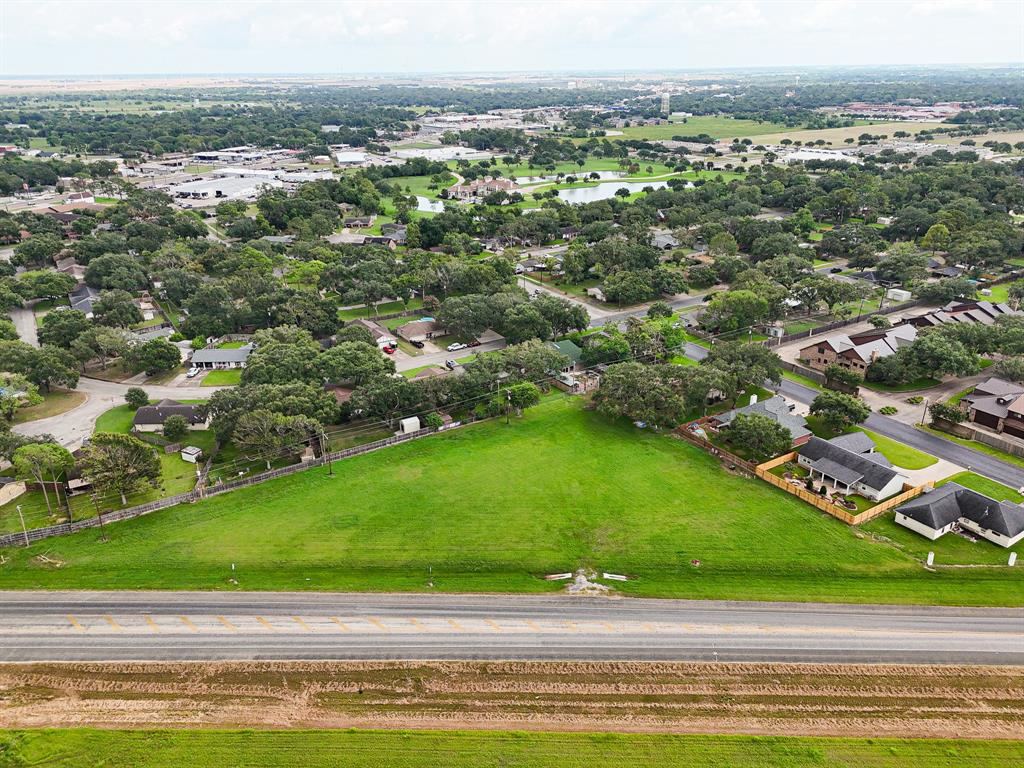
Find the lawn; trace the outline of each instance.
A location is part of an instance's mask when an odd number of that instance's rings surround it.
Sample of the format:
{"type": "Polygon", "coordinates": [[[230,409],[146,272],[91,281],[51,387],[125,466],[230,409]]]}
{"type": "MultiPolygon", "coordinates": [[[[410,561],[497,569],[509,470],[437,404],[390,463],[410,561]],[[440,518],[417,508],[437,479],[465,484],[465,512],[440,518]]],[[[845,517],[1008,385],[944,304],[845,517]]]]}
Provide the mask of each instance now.
{"type": "Polygon", "coordinates": [[[873,382],[867,381],[863,382],[863,386],[876,391],[883,392],[912,392],[938,386],[942,382],[933,378],[927,377],[907,382],[893,385],[880,382],[873,382]]]}
{"type": "Polygon", "coordinates": [[[691,445],[586,411],[578,399],[557,398],[506,425],[498,419],[335,463],[333,478],[321,467],[250,488],[108,527],[111,545],[97,546],[95,534],[78,534],[7,552],[1,580],[10,588],[231,588],[231,562],[240,589],[416,590],[449,591],[541,592],[560,588],[538,577],[586,566],[634,577],[617,588],[634,595],[737,599],[829,600],[853,602],[1023,604],[1024,592],[1008,573],[983,569],[935,575],[895,548],[857,537],[859,533],[777,489],[724,472],[713,458],[691,445]],[[66,563],[57,573],[32,559],[42,551],[66,563]]]}
{"type": "Polygon", "coordinates": [[[207,768],[266,765],[284,768],[369,768],[383,765],[400,768],[503,766],[507,768],[595,768],[602,766],[637,768],[655,765],[713,768],[807,768],[827,765],[836,768],[897,768],[940,767],[1001,768],[1019,763],[1024,756],[1024,743],[1013,741],[833,738],[510,731],[302,730],[111,730],[75,728],[0,732],[0,755],[10,755],[10,766],[49,765],[76,768],[126,764],[140,768],[168,768],[186,765],[207,768]]]}
{"type": "Polygon", "coordinates": [[[789,379],[805,386],[817,390],[822,390],[822,385],[814,380],[807,377],[801,374],[788,371],[783,371],[782,374],[783,378],[789,379]]]}
{"type": "Polygon", "coordinates": [[[869,123],[865,121],[856,121],[860,124],[850,127],[812,130],[790,129],[780,129],[777,133],[764,130],[757,141],[767,144],[777,144],[786,138],[806,144],[815,142],[820,139],[838,148],[850,146],[856,147],[856,140],[861,134],[886,135],[892,138],[895,132],[902,130],[912,134],[922,130],[938,127],[940,123],[897,122],[869,123]],[[845,138],[853,138],[854,142],[851,146],[845,143],[845,138]]]}
{"type": "MultiPolygon", "coordinates": [[[[924,562],[929,551],[935,552],[935,564],[939,566],[976,565],[1006,565],[1010,551],[1016,551],[1019,557],[1024,555],[1024,543],[1005,549],[982,539],[973,542],[966,538],[949,532],[936,541],[931,541],[908,529],[895,523],[893,513],[887,513],[863,526],[865,531],[875,536],[884,537],[909,554],[924,562]]],[[[1022,502],[1024,498],[1014,490],[982,476],[969,472],[961,472],[942,481],[938,485],[954,482],[999,500],[1022,502]]]]}
{"type": "Polygon", "coordinates": [[[110,409],[101,414],[97,419],[94,430],[96,432],[130,433],[136,410],[132,406],[125,404],[110,409]]]}
{"type": "Polygon", "coordinates": [[[938,459],[912,447],[866,429],[858,427],[858,429],[866,434],[875,442],[878,451],[898,467],[910,470],[922,469],[937,463],[938,459]]]}
{"type": "Polygon", "coordinates": [[[37,405],[16,409],[12,424],[18,424],[59,415],[79,406],[87,399],[87,395],[83,392],[60,390],[55,390],[43,395],[44,401],[37,405]]]}
{"type": "Polygon", "coordinates": [[[240,384],[241,377],[242,373],[242,369],[224,369],[220,370],[213,370],[206,375],[201,382],[201,386],[205,387],[222,386],[236,386],[240,384]]]}
{"type": "Polygon", "coordinates": [[[677,135],[694,136],[704,133],[718,139],[744,138],[770,134],[785,130],[784,124],[743,119],[737,119],[721,116],[694,116],[687,118],[685,122],[679,121],[650,126],[632,126],[621,129],[622,137],[610,136],[610,140],[625,139],[668,140],[677,135]]]}
{"type": "Polygon", "coordinates": [[[401,301],[394,301],[377,305],[377,311],[375,315],[372,309],[368,309],[362,306],[338,311],[338,319],[341,321],[348,321],[361,318],[372,319],[376,316],[405,311],[413,311],[422,308],[423,304],[421,299],[413,298],[406,304],[401,301]]]}
{"type": "Polygon", "coordinates": [[[956,436],[929,426],[924,426],[917,424],[916,428],[929,432],[943,438],[992,456],[1009,463],[1015,464],[1019,466],[1024,466],[1024,457],[1015,456],[999,449],[984,443],[956,436]]]}

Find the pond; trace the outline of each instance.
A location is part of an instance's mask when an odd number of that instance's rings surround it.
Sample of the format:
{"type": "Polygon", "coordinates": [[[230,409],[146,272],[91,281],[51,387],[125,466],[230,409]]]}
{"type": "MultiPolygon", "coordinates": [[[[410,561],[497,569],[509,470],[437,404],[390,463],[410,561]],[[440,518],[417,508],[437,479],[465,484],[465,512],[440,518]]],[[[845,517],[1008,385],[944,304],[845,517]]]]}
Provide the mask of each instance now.
{"type": "Polygon", "coordinates": [[[423,212],[442,213],[444,210],[444,201],[432,200],[424,196],[416,195],[417,205],[417,210],[423,212]]]}
{"type": "Polygon", "coordinates": [[[602,183],[594,186],[565,189],[558,190],[558,198],[573,204],[586,203],[613,198],[617,190],[625,188],[631,193],[639,192],[648,186],[658,190],[668,187],[667,181],[646,181],[642,182],[602,183]]]}

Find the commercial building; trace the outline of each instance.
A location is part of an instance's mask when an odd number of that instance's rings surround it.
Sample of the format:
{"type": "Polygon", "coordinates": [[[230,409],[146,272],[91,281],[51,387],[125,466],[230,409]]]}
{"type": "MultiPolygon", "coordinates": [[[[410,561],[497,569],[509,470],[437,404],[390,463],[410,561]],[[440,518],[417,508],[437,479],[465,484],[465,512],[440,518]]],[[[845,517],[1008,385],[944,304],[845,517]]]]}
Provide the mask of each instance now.
{"type": "MultiPolygon", "coordinates": [[[[199,203],[213,201],[217,202],[232,199],[255,199],[260,192],[268,187],[279,188],[284,186],[281,181],[274,179],[245,177],[241,178],[221,176],[215,178],[203,179],[174,185],[169,188],[169,193],[178,200],[199,203]]],[[[189,207],[183,202],[184,207],[189,207]]]]}

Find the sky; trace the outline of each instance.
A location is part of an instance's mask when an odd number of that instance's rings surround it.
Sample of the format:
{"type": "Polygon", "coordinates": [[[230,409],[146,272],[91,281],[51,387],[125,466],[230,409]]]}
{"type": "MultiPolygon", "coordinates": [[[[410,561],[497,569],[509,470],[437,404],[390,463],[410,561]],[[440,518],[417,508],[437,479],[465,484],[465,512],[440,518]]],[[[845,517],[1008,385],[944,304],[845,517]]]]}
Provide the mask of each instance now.
{"type": "Polygon", "coordinates": [[[1024,3],[1020,0],[599,0],[380,0],[376,2],[345,0],[259,2],[248,0],[134,0],[127,2],[0,0],[0,76],[197,73],[385,73],[690,69],[838,65],[1024,63],[1024,3]]]}

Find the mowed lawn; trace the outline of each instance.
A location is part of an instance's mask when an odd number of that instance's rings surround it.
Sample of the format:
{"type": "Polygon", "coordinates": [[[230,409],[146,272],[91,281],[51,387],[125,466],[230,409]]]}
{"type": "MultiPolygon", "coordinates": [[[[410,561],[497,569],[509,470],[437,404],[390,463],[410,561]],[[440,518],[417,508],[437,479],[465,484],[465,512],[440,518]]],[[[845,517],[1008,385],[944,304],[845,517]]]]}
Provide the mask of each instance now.
{"type": "Polygon", "coordinates": [[[267,766],[302,768],[411,768],[504,766],[508,768],[594,768],[609,766],[644,768],[655,765],[713,768],[806,768],[826,766],[837,768],[909,768],[913,766],[997,768],[1019,764],[1024,755],[1021,741],[827,738],[744,736],[476,731],[432,731],[306,730],[272,731],[50,729],[0,733],[0,756],[8,755],[12,765],[49,765],[70,768],[122,765],[140,768],[267,766]]]}
{"type": "Polygon", "coordinates": [[[701,598],[810,600],[874,602],[1018,605],[1024,603],[1019,574],[1007,569],[970,569],[933,573],[895,546],[875,541],[766,484],[726,473],[712,458],[688,444],[584,411],[580,400],[552,400],[506,426],[500,419],[335,463],[334,478],[321,467],[244,490],[107,527],[108,543],[98,543],[95,530],[45,541],[27,549],[9,548],[0,571],[0,585],[11,588],[139,588],[492,591],[534,592],[560,589],[562,584],[544,581],[541,576],[586,567],[634,577],[614,587],[628,594],[701,598]],[[43,553],[60,568],[34,558],[43,553]]]}
{"type": "Polygon", "coordinates": [[[640,126],[632,126],[620,129],[623,136],[609,136],[609,140],[626,139],[668,140],[677,135],[688,136],[696,136],[703,133],[717,139],[725,139],[753,137],[785,130],[785,124],[718,116],[695,116],[686,118],[686,122],[674,121],[660,125],[640,126]]]}

